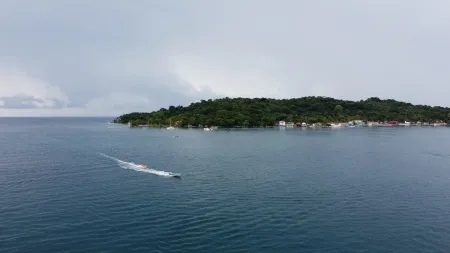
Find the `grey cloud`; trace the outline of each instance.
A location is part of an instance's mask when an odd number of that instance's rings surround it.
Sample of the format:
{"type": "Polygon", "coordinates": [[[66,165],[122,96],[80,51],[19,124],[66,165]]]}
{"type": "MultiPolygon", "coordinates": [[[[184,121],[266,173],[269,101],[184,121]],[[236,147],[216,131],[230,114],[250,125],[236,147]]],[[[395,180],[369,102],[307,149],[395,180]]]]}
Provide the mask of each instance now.
{"type": "MultiPolygon", "coordinates": [[[[218,96],[211,90],[207,88],[199,91],[194,89],[189,83],[173,75],[168,74],[163,76],[156,76],[149,78],[136,78],[120,79],[110,82],[109,85],[114,88],[115,93],[119,97],[123,97],[129,99],[128,103],[123,103],[121,99],[119,104],[110,103],[110,106],[115,110],[137,109],[136,104],[148,106],[141,109],[154,110],[172,105],[189,105],[191,102],[218,96]],[[141,98],[146,99],[149,103],[136,103],[135,98],[141,98]],[[128,85],[120,85],[125,83],[128,85]]],[[[103,93],[99,92],[95,97],[108,97],[109,93],[103,93]]]]}
{"type": "MultiPolygon", "coordinates": [[[[432,2],[399,0],[394,2],[385,0],[369,1],[346,0],[338,1],[314,1],[286,0],[277,2],[268,0],[226,1],[197,0],[189,1],[105,1],[49,1],[18,0],[1,2],[0,14],[0,65],[12,65],[45,82],[58,87],[69,97],[68,107],[100,106],[110,94],[142,97],[141,103],[129,104],[114,96],[115,105],[111,105],[113,111],[135,109],[150,110],[174,104],[188,104],[195,100],[221,96],[242,96],[293,97],[320,95],[358,100],[373,96],[405,100],[413,103],[450,105],[448,99],[450,75],[445,68],[450,53],[447,49],[450,37],[446,30],[450,23],[449,2],[438,0],[432,2]]],[[[4,100],[4,107],[17,103],[4,100]]]]}
{"type": "Polygon", "coordinates": [[[18,96],[6,97],[0,97],[0,108],[13,109],[23,109],[40,108],[44,108],[59,109],[65,107],[65,102],[57,99],[43,99],[37,98],[30,96],[24,96],[16,95],[18,96]]]}

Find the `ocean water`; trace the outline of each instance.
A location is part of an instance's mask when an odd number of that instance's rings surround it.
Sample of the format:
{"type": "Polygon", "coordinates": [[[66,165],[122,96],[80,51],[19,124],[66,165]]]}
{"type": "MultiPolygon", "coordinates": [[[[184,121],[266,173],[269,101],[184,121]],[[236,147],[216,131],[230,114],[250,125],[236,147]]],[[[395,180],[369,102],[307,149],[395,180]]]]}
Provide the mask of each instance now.
{"type": "Polygon", "coordinates": [[[146,129],[131,129],[121,125],[108,124],[105,118],[0,118],[0,252],[268,252],[450,252],[450,128],[428,127],[329,129],[310,130],[294,129],[243,130],[221,131],[146,129]],[[144,163],[153,170],[142,170],[136,164],[144,163]],[[167,172],[181,173],[181,179],[171,177],[167,172]]]}

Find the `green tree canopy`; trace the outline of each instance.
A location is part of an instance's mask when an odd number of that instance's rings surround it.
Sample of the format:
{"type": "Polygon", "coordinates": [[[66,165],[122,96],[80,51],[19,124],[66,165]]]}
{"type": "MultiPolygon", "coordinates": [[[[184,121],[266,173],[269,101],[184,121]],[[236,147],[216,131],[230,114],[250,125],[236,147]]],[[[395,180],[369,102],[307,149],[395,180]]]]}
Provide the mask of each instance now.
{"type": "Polygon", "coordinates": [[[122,115],[114,120],[115,123],[124,123],[162,125],[167,125],[171,118],[172,124],[182,127],[204,125],[226,127],[255,127],[274,126],[279,120],[312,123],[327,123],[338,120],[343,121],[357,120],[372,121],[387,121],[391,120],[406,121],[423,121],[427,122],[438,121],[448,121],[450,117],[450,108],[436,106],[416,105],[391,99],[381,99],[374,97],[358,101],[341,100],[327,97],[317,97],[312,96],[306,97],[289,99],[251,98],[227,98],[203,100],[186,106],[171,106],[167,109],[163,108],[153,112],[134,112],[122,115]]]}

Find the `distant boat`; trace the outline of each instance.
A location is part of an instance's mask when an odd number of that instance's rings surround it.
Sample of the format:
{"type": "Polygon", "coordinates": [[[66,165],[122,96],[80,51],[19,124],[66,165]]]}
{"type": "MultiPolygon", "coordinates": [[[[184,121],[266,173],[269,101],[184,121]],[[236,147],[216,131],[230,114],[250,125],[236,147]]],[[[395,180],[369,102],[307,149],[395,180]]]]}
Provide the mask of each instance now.
{"type": "Polygon", "coordinates": [[[170,126],[166,128],[170,130],[172,129],[176,129],[171,125],[171,117],[170,119],[170,126]]]}
{"type": "Polygon", "coordinates": [[[341,126],[341,124],[340,123],[334,124],[336,123],[331,123],[331,128],[340,128],[341,126]]]}
{"type": "Polygon", "coordinates": [[[411,124],[411,122],[404,121],[406,122],[402,123],[399,123],[400,126],[410,126],[411,124]]]}
{"type": "Polygon", "coordinates": [[[202,130],[208,131],[212,130],[211,129],[207,127],[206,127],[202,130]]]}

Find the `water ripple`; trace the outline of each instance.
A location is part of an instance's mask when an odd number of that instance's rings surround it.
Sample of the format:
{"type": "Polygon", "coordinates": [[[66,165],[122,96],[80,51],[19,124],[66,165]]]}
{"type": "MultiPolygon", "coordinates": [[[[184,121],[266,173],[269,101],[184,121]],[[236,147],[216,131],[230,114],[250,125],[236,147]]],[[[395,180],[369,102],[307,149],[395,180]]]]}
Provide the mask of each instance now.
{"type": "Polygon", "coordinates": [[[449,211],[450,172],[443,161],[447,158],[450,140],[441,130],[360,129],[353,131],[282,131],[272,130],[242,131],[214,131],[206,134],[195,130],[176,130],[180,138],[174,139],[173,133],[163,130],[112,128],[95,123],[60,123],[59,128],[45,121],[41,125],[26,127],[21,124],[12,129],[1,128],[0,188],[0,248],[3,252],[284,252],[446,252],[450,247],[449,211]],[[101,152],[128,161],[150,164],[159,170],[183,173],[183,180],[176,180],[138,171],[122,169],[117,163],[98,157],[101,152]],[[442,140],[431,143],[427,140],[442,140]]]}

